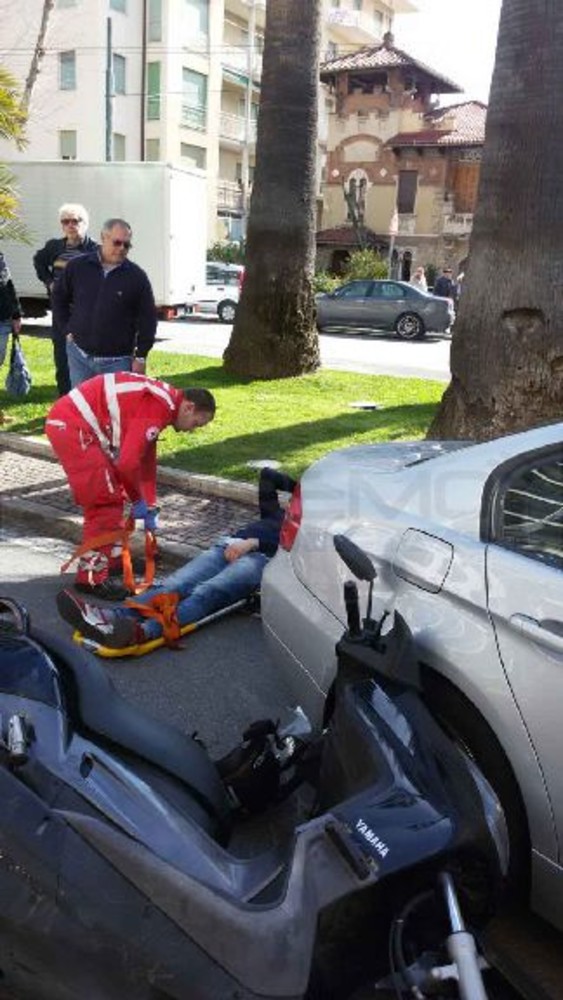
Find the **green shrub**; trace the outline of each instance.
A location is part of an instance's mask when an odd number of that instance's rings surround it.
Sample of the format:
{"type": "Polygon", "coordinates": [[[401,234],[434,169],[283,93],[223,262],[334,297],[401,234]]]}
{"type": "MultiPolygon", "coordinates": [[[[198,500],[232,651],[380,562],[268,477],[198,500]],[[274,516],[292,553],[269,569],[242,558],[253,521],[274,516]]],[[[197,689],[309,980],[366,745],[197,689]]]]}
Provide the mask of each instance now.
{"type": "Polygon", "coordinates": [[[244,264],[245,252],[245,242],[240,243],[217,241],[207,250],[207,260],[218,261],[229,264],[244,264]]]}
{"type": "Polygon", "coordinates": [[[387,261],[382,258],[376,251],[368,249],[352,251],[349,259],[344,266],[343,275],[343,279],[346,281],[362,279],[379,279],[388,277],[388,268],[387,261]]]}
{"type": "Polygon", "coordinates": [[[312,282],[313,290],[315,294],[332,292],[342,284],[342,278],[332,275],[326,271],[319,271],[314,276],[312,282]]]}
{"type": "Polygon", "coordinates": [[[429,264],[425,266],[425,272],[427,283],[429,289],[433,287],[437,278],[438,270],[437,266],[433,263],[429,263],[429,264]]]}

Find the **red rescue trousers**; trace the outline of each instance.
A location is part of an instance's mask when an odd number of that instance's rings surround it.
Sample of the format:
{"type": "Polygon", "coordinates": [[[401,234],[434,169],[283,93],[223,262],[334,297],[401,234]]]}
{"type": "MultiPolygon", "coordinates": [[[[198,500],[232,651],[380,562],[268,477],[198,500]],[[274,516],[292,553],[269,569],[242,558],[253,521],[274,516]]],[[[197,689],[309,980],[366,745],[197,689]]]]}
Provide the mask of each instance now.
{"type": "MultiPolygon", "coordinates": [[[[48,438],[66,473],[75,501],[83,509],[83,544],[109,532],[117,532],[124,528],[125,520],[124,504],[125,496],[110,456],[103,450],[99,441],[87,424],[78,417],[74,405],[64,396],[50,412],[46,428],[48,438]]],[[[77,583],[99,584],[106,579],[111,572],[121,567],[122,546],[119,540],[113,543],[102,545],[95,544],[80,557],[76,578],[77,583]]]]}

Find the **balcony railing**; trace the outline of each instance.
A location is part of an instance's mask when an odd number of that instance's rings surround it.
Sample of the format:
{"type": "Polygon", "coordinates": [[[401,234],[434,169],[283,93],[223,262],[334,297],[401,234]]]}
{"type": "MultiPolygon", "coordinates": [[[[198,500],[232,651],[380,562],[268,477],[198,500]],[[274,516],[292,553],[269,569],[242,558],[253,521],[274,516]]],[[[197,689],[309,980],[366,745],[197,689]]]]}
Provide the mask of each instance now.
{"type": "MultiPolygon", "coordinates": [[[[222,63],[225,70],[229,70],[245,80],[248,78],[248,49],[244,47],[239,47],[235,46],[225,50],[222,57],[222,63]]],[[[262,55],[255,52],[252,63],[252,76],[253,80],[260,80],[262,73],[262,55]]]]}
{"type": "Polygon", "coordinates": [[[415,234],[416,230],[416,215],[412,214],[399,214],[398,219],[398,235],[405,236],[411,236],[415,234]]]}
{"type": "Polygon", "coordinates": [[[243,207],[243,198],[241,186],[238,182],[223,180],[219,180],[217,184],[217,206],[218,210],[237,212],[241,212],[243,207]]]}
{"type": "Polygon", "coordinates": [[[471,231],[473,223],[473,213],[456,213],[444,215],[443,233],[451,235],[466,235],[471,231]]]}
{"type": "Polygon", "coordinates": [[[337,7],[331,7],[327,15],[327,22],[332,27],[350,35],[350,40],[359,41],[373,41],[381,38],[385,30],[383,21],[376,21],[374,17],[364,12],[337,7]]]}
{"type": "MultiPolygon", "coordinates": [[[[240,143],[246,142],[246,122],[244,117],[224,112],[220,112],[219,133],[221,138],[225,138],[240,143]]],[[[256,122],[251,122],[249,141],[254,144],[256,140],[256,122]]]]}
{"type": "Polygon", "coordinates": [[[207,110],[206,106],[194,106],[183,103],[182,108],[181,122],[183,126],[200,131],[206,131],[207,110]]]}

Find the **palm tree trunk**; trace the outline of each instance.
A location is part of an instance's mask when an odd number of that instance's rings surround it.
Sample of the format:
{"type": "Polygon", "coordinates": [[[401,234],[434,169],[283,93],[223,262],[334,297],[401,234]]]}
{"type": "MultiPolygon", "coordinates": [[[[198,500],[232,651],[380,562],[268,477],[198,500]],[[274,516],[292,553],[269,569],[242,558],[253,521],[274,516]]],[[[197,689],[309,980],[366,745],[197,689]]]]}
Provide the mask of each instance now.
{"type": "Polygon", "coordinates": [[[44,0],[39,31],[36,42],[29,71],[26,80],[22,97],[21,106],[23,110],[27,112],[31,98],[34,85],[40,70],[41,63],[45,53],[44,46],[50,15],[54,7],[55,0],[44,0]]]}
{"type": "Polygon", "coordinates": [[[318,338],[314,320],[314,300],[311,283],[314,267],[315,248],[318,75],[321,0],[277,0],[268,4],[255,173],[248,228],[246,274],[232,335],[224,356],[226,370],[239,376],[264,379],[292,376],[315,370],[319,364],[318,338]]]}
{"type": "Polygon", "coordinates": [[[428,436],[483,439],[561,419],[563,400],[563,247],[559,214],[563,166],[563,9],[559,0],[503,0],[481,173],[480,189],[458,317],[452,343],[452,378],[428,436]]]}

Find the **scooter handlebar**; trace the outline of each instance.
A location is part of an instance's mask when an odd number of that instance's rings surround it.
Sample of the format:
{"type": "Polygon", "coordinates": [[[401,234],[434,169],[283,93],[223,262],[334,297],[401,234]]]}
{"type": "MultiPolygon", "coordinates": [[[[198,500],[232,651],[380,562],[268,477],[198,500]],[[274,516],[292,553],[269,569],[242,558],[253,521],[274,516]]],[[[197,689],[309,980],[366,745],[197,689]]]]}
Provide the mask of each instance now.
{"type": "Polygon", "coordinates": [[[346,581],[344,585],[344,600],[346,609],[348,630],[350,638],[356,638],[360,636],[362,631],[361,626],[359,608],[358,589],[355,581],[346,581]]]}

